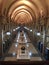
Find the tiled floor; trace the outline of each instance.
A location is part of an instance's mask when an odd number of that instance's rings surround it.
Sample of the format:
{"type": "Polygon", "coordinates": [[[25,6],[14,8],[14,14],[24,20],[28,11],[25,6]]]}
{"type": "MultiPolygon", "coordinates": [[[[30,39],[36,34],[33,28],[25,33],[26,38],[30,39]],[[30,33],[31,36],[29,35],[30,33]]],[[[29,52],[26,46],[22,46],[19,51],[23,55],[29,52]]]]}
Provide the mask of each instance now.
{"type": "Polygon", "coordinates": [[[32,61],[42,61],[41,57],[33,57],[29,60],[32,61]]]}
{"type": "MultiPolygon", "coordinates": [[[[18,53],[18,50],[20,50],[19,47],[21,45],[18,45],[18,47],[15,47],[15,45],[17,42],[16,43],[17,38],[17,36],[14,41],[14,42],[10,48],[8,52],[9,56],[7,55],[4,60],[5,61],[17,61],[17,55],[14,55],[18,53]],[[11,57],[10,55],[11,53],[11,57]],[[13,57],[12,55],[13,53],[13,57]]],[[[42,61],[42,58],[41,58],[39,53],[38,52],[35,48],[33,44],[31,43],[26,43],[24,44],[29,44],[29,47],[27,49],[28,52],[32,52],[32,56],[30,57],[30,61],[42,61]]],[[[27,41],[30,42],[31,42],[27,35],[26,34],[27,41]]],[[[20,40],[22,42],[21,43],[25,41],[22,41],[21,40],[21,37],[19,40],[19,44],[20,42],[20,40]]]]}
{"type": "Polygon", "coordinates": [[[16,57],[7,57],[3,60],[6,61],[16,61],[16,57]]]}

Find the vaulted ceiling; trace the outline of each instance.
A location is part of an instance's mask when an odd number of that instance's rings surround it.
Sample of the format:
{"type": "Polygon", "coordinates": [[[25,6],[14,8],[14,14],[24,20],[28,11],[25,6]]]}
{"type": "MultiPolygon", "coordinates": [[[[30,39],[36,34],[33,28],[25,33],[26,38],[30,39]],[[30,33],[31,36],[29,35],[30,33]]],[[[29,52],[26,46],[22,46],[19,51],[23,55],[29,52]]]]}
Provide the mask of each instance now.
{"type": "Polygon", "coordinates": [[[44,18],[48,16],[49,16],[49,0],[0,0],[0,6],[3,6],[1,7],[0,8],[1,10],[0,10],[2,14],[3,15],[9,19],[7,20],[10,20],[16,23],[17,24],[28,24],[29,23],[30,24],[36,21],[36,23],[39,19],[44,18]],[[3,9],[1,9],[1,8],[2,8],[3,9]]]}

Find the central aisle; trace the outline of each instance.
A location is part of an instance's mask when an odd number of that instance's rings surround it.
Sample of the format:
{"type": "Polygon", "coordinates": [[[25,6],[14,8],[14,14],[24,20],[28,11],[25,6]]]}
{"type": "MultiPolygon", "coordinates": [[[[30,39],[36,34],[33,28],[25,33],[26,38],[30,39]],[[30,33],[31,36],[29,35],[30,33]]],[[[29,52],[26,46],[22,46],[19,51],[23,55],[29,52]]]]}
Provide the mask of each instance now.
{"type": "Polygon", "coordinates": [[[20,49],[20,45],[24,43],[26,46],[28,52],[30,56],[30,61],[42,61],[42,59],[39,54],[37,50],[36,50],[34,46],[31,42],[28,36],[24,31],[23,34],[20,32],[18,32],[18,34],[15,39],[14,42],[13,44],[12,42],[12,45],[9,50],[6,57],[5,57],[4,61],[17,61],[17,56],[18,52],[20,49]]]}

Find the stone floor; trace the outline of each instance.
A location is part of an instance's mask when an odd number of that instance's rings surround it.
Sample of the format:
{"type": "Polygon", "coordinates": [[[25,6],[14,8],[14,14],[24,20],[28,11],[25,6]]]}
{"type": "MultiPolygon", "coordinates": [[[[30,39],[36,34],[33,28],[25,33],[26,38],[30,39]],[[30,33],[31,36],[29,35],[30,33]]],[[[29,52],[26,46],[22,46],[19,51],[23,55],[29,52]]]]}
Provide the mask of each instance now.
{"type": "MultiPolygon", "coordinates": [[[[29,40],[28,35],[26,35],[27,42],[30,42],[30,43],[26,43],[25,41],[21,41],[22,44],[24,42],[25,44],[29,44],[29,47],[27,47],[27,51],[30,52],[32,52],[32,54],[30,58],[30,61],[42,61],[42,59],[40,55],[32,43],[31,43],[30,38],[29,40]]],[[[6,56],[5,55],[4,61],[17,61],[17,56],[18,50],[21,50],[19,48],[14,45],[17,44],[17,40],[16,42],[17,38],[18,37],[16,37],[13,44],[12,45],[9,50],[6,56]]],[[[20,37],[18,42],[20,43],[21,37],[20,37]]],[[[25,34],[25,33],[24,32],[24,34],[25,34]]],[[[19,44],[18,45],[19,47],[19,44]]]]}

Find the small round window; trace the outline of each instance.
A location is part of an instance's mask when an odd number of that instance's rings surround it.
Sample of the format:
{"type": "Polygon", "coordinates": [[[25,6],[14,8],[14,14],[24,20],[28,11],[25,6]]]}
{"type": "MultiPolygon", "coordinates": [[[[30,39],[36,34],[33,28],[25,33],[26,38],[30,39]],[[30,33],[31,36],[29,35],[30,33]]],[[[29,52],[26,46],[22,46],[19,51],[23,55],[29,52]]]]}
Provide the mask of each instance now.
{"type": "Polygon", "coordinates": [[[23,46],[22,45],[21,50],[25,50],[25,47],[23,46]]]}

